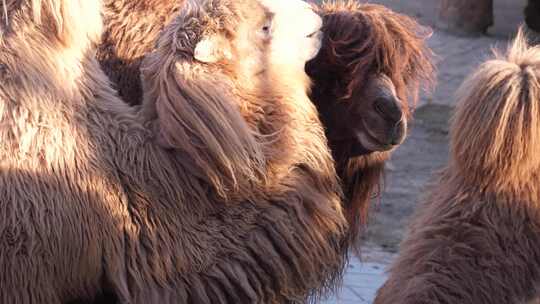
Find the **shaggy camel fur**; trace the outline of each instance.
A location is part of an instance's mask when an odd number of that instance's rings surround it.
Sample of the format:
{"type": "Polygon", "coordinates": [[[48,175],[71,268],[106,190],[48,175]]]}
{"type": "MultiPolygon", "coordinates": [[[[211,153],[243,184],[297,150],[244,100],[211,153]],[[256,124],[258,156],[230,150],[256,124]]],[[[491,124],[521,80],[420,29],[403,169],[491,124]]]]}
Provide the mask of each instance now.
{"type": "Polygon", "coordinates": [[[140,67],[143,57],[154,49],[158,36],[166,25],[177,15],[185,0],[103,0],[104,31],[98,50],[98,59],[107,75],[115,85],[121,98],[131,105],[137,105],[141,103],[143,94],[140,76],[140,67]]]}
{"type": "Polygon", "coordinates": [[[0,303],[66,303],[72,301],[90,301],[104,291],[115,295],[121,303],[275,303],[298,302],[334,286],[343,266],[342,241],[347,226],[341,210],[339,185],[317,112],[306,95],[307,77],[301,67],[321,43],[313,33],[321,23],[319,18],[300,3],[293,12],[281,11],[266,0],[210,0],[191,3],[163,32],[155,52],[149,55],[143,66],[147,94],[141,110],[126,105],[117,96],[95,58],[94,46],[101,32],[99,1],[76,0],[0,1],[7,17],[2,16],[0,44],[0,201],[0,303]],[[293,41],[301,49],[311,51],[302,55],[275,47],[293,41]],[[270,37],[265,29],[272,15],[279,34],[270,37]],[[302,23],[290,30],[283,22],[292,14],[302,23]],[[245,65],[259,61],[259,71],[245,65]]]}
{"type": "MultiPolygon", "coordinates": [[[[307,71],[315,84],[311,98],[318,108],[342,179],[347,197],[347,216],[352,224],[351,235],[354,240],[359,225],[366,222],[367,211],[371,194],[376,190],[382,175],[385,161],[392,151],[404,138],[407,121],[410,117],[408,97],[414,98],[410,103],[414,104],[420,84],[430,82],[433,69],[430,52],[425,43],[426,31],[413,20],[381,6],[343,0],[325,2],[317,11],[324,19],[322,52],[307,65],[307,71]],[[389,141],[387,134],[397,126],[398,141],[379,147],[368,150],[351,134],[364,127],[365,115],[376,112],[373,102],[383,93],[391,97],[382,116],[387,118],[389,112],[398,112],[399,123],[392,119],[368,118],[369,132],[376,135],[381,142],[389,141]],[[364,113],[360,119],[349,114],[358,111],[364,113]]],[[[150,0],[107,0],[105,6],[105,30],[98,53],[98,57],[106,73],[117,86],[120,96],[131,105],[140,103],[142,93],[139,69],[142,58],[153,48],[157,35],[179,9],[182,1],[150,0]]]]}
{"type": "Polygon", "coordinates": [[[323,16],[323,30],[324,35],[322,48],[316,58],[308,62],[306,69],[314,84],[310,97],[316,105],[321,115],[337,166],[338,174],[342,180],[346,201],[345,209],[351,228],[350,235],[353,241],[360,230],[358,226],[366,223],[369,203],[381,180],[385,162],[405,136],[407,121],[412,118],[410,106],[414,106],[422,85],[427,89],[431,85],[433,72],[432,53],[428,48],[425,41],[431,32],[421,26],[414,20],[404,15],[398,14],[383,6],[370,4],[360,4],[356,1],[327,1],[319,9],[319,14],[323,16]]]}
{"type": "Polygon", "coordinates": [[[408,235],[402,245],[399,258],[391,269],[389,279],[379,291],[375,303],[379,304],[434,303],[456,304],[529,303],[539,296],[540,272],[540,160],[538,152],[540,145],[540,47],[529,47],[521,31],[505,55],[496,54],[495,58],[484,63],[463,85],[458,95],[459,102],[451,124],[451,154],[449,162],[425,203],[419,206],[408,235]]]}

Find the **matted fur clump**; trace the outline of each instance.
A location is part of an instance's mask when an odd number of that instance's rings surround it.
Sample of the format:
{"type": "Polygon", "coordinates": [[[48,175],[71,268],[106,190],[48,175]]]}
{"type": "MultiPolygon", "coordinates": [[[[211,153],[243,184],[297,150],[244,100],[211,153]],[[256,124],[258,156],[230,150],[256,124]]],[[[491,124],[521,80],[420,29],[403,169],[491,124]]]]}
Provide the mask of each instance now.
{"type": "Polygon", "coordinates": [[[343,267],[342,243],[347,223],[342,213],[340,189],[333,164],[315,108],[306,96],[307,78],[299,63],[308,60],[319,43],[316,33],[321,21],[303,2],[297,2],[292,11],[282,11],[276,1],[236,0],[207,0],[192,2],[163,31],[157,48],[144,63],[146,96],[141,108],[130,107],[118,98],[94,56],[100,17],[99,1],[76,0],[23,1],[7,1],[8,15],[0,42],[0,202],[0,303],[54,303],[87,302],[106,292],[121,303],[283,303],[304,301],[333,287],[343,267]],[[270,37],[265,34],[265,26],[272,17],[281,28],[292,13],[302,22],[292,30],[270,37]],[[307,53],[278,56],[279,49],[272,47],[282,39],[294,42],[307,53]],[[261,71],[244,65],[264,60],[261,71]],[[262,86],[261,78],[272,79],[273,86],[262,86]],[[275,76],[277,71],[284,73],[283,82],[275,76]]]}
{"type": "Polygon", "coordinates": [[[487,61],[465,81],[458,95],[458,105],[451,124],[451,148],[450,159],[437,185],[432,188],[426,201],[418,208],[407,237],[401,246],[399,258],[391,269],[389,279],[379,291],[375,303],[445,303],[484,304],[493,303],[529,303],[540,298],[537,287],[540,280],[540,206],[540,158],[538,152],[540,140],[540,48],[528,45],[521,30],[505,55],[496,54],[494,58],[487,61]]]}

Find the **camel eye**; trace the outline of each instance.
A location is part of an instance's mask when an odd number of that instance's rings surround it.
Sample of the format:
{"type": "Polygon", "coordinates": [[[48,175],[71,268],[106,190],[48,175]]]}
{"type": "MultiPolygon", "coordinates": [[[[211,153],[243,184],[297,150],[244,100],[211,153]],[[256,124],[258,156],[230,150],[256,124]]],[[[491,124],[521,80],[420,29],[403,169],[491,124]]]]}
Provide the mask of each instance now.
{"type": "Polygon", "coordinates": [[[263,25],[261,29],[264,35],[268,35],[268,37],[271,33],[272,29],[272,23],[270,20],[268,21],[263,25]]]}

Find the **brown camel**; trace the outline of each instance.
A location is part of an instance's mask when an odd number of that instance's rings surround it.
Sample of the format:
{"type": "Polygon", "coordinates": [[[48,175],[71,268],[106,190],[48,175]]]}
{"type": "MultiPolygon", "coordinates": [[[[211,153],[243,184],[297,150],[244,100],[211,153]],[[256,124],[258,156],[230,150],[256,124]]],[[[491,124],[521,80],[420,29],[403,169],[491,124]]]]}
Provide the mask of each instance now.
{"type": "Polygon", "coordinates": [[[391,269],[389,279],[379,291],[375,303],[380,304],[455,304],[530,303],[539,299],[540,267],[540,158],[538,151],[540,144],[540,47],[529,47],[521,31],[505,55],[496,54],[494,58],[481,65],[477,71],[465,80],[458,94],[458,103],[451,125],[451,150],[449,162],[424,203],[419,206],[408,235],[401,246],[399,257],[391,269]]]}
{"type": "MultiPolygon", "coordinates": [[[[424,42],[429,32],[409,17],[396,13],[382,6],[369,4],[360,4],[355,1],[326,1],[317,10],[324,20],[322,49],[318,56],[309,62],[306,69],[314,84],[310,97],[318,109],[334,156],[347,198],[346,213],[351,225],[351,241],[355,240],[360,225],[366,222],[368,206],[373,193],[377,191],[383,172],[385,161],[406,136],[407,122],[411,117],[410,106],[414,106],[420,86],[431,82],[433,69],[431,53],[424,42]]],[[[153,49],[157,35],[173,16],[178,13],[183,1],[154,0],[109,0],[105,2],[105,30],[98,53],[98,57],[104,70],[116,86],[121,97],[130,104],[139,104],[142,97],[139,68],[142,58],[153,49]]]]}
{"type": "Polygon", "coordinates": [[[307,64],[306,69],[314,84],[310,97],[318,108],[341,180],[346,198],[344,206],[350,226],[349,232],[350,240],[353,245],[360,231],[359,226],[366,223],[369,203],[378,187],[383,174],[385,162],[398,145],[402,143],[406,135],[407,123],[412,117],[412,112],[422,86],[427,89],[431,85],[433,73],[432,53],[428,48],[425,40],[432,33],[411,18],[393,11],[383,6],[345,1],[328,1],[319,7],[319,13],[323,19],[323,30],[324,35],[321,52],[307,64]]]}
{"type": "Polygon", "coordinates": [[[191,1],[162,31],[155,50],[142,62],[145,92],[142,107],[130,107],[119,99],[95,58],[95,46],[102,31],[99,1],[75,0],[5,0],[1,2],[0,68],[0,202],[0,303],[63,303],[92,300],[101,293],[112,293],[120,303],[280,303],[301,302],[334,286],[344,264],[341,246],[346,228],[340,200],[340,188],[319,117],[306,92],[309,81],[302,67],[318,50],[320,18],[301,1],[284,9],[283,2],[263,0],[213,0],[191,1]],[[292,29],[285,23],[293,14],[300,23],[292,29]],[[302,53],[289,52],[281,47],[293,43],[302,53]],[[275,27],[274,35],[268,32],[268,23],[275,27]]]}

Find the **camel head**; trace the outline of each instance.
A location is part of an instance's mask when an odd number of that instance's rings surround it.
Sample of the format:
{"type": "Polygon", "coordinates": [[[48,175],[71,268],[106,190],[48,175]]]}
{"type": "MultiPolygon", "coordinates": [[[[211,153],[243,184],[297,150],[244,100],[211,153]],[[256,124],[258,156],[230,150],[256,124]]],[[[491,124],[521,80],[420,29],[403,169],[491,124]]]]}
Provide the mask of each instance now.
{"type": "Polygon", "coordinates": [[[324,21],[324,31],[323,46],[318,56],[308,63],[307,68],[308,73],[315,83],[312,97],[318,108],[327,129],[327,133],[335,154],[342,158],[354,157],[371,153],[391,151],[404,141],[410,116],[409,99],[414,104],[421,81],[429,80],[433,69],[430,59],[430,52],[425,45],[426,31],[411,18],[396,13],[382,6],[367,4],[359,4],[353,1],[325,2],[319,9],[324,21]]]}
{"type": "Polygon", "coordinates": [[[290,146],[299,141],[285,131],[292,120],[291,115],[302,115],[297,121],[313,116],[317,119],[316,112],[307,96],[310,81],[304,70],[305,63],[316,55],[320,47],[320,37],[321,19],[306,2],[296,0],[204,0],[186,2],[179,15],[165,27],[158,39],[156,50],[144,58],[141,68],[144,91],[143,109],[147,111],[150,120],[155,120],[158,137],[163,146],[183,150],[193,158],[221,195],[235,189],[252,189],[249,185],[258,184],[260,179],[266,178],[268,164],[281,157],[280,152],[292,156],[300,155],[290,146]],[[289,150],[276,148],[276,141],[288,145],[289,150]],[[305,110],[310,114],[290,114],[305,110]],[[187,143],[193,143],[191,149],[187,143]]]}
{"type": "Polygon", "coordinates": [[[326,129],[326,133],[336,164],[346,198],[345,206],[350,226],[351,239],[355,239],[358,234],[360,225],[366,223],[370,199],[378,193],[385,162],[390,157],[392,151],[402,143],[406,135],[408,122],[411,117],[410,106],[414,106],[421,84],[430,83],[433,69],[430,50],[426,46],[427,31],[409,17],[396,13],[380,5],[361,4],[356,1],[338,0],[329,1],[321,5],[316,12],[323,17],[323,38],[321,50],[316,57],[307,63],[306,70],[313,82],[311,97],[319,112],[326,129]]]}
{"type": "MultiPolygon", "coordinates": [[[[177,27],[176,36],[183,36],[182,47],[188,56],[205,69],[215,69],[216,74],[220,71],[227,71],[227,77],[235,80],[235,86],[244,91],[251,91],[259,89],[269,81],[278,81],[279,77],[274,74],[287,75],[287,80],[305,78],[303,70],[306,61],[312,59],[317,53],[320,47],[320,31],[322,20],[311,8],[308,4],[302,1],[242,0],[244,1],[187,1],[173,27],[177,27]]],[[[287,83],[281,79],[280,84],[287,83]]]]}
{"type": "Polygon", "coordinates": [[[176,67],[183,75],[193,74],[204,75],[219,81],[231,93],[253,94],[258,95],[281,94],[273,90],[297,88],[307,91],[310,83],[304,69],[305,63],[316,55],[320,48],[322,20],[306,2],[298,0],[291,1],[251,0],[234,1],[226,0],[214,0],[196,1],[185,1],[178,17],[170,23],[158,40],[158,50],[153,57],[174,56],[176,67]]]}

